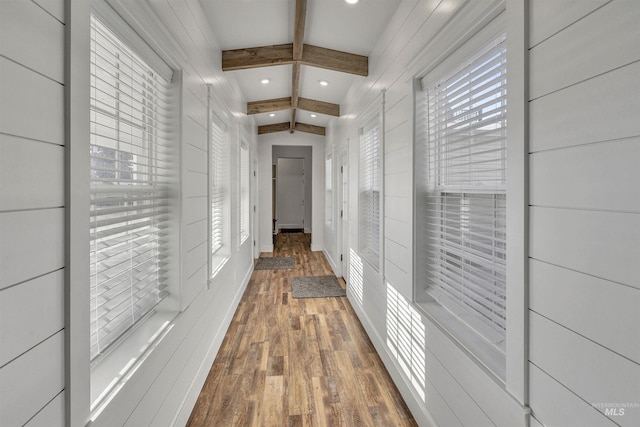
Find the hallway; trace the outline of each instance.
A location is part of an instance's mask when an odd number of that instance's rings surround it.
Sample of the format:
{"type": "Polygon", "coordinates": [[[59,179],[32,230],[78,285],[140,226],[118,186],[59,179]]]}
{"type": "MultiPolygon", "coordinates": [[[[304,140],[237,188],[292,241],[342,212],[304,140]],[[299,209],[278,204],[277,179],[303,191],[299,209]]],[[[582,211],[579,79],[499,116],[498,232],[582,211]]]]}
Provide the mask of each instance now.
{"type": "Polygon", "coordinates": [[[295,256],[297,267],[293,270],[255,270],[253,274],[189,420],[188,426],[326,426],[412,426],[416,424],[346,298],[341,297],[298,299],[291,298],[290,277],[332,274],[324,254],[310,251],[310,234],[280,233],[276,240],[273,256],[295,256]]]}

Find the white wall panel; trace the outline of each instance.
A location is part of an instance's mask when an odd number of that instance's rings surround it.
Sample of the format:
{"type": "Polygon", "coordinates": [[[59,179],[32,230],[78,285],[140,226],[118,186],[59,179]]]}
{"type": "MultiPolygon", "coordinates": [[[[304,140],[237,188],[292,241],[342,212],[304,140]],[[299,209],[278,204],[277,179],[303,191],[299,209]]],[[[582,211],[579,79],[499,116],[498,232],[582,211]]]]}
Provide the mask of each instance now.
{"type": "Polygon", "coordinates": [[[534,0],[530,2],[530,46],[534,46],[572,24],[611,0],[562,0],[562,7],[558,7],[558,0],[534,0]]]}
{"type": "Polygon", "coordinates": [[[185,198],[200,197],[206,197],[208,194],[208,180],[207,175],[199,172],[186,171],[183,175],[183,194],[185,198]]]}
{"type": "MultiPolygon", "coordinates": [[[[530,361],[566,387],[577,396],[589,404],[614,402],[623,403],[636,403],[640,401],[640,365],[633,362],[533,312],[530,318],[530,332],[531,336],[530,361]]],[[[637,426],[640,422],[640,407],[626,411],[624,417],[613,417],[615,422],[623,426],[637,426]]],[[[606,408],[598,408],[602,413],[606,408]]]]}
{"type": "Polygon", "coordinates": [[[0,369],[0,426],[22,426],[50,401],[64,389],[64,332],[61,331],[9,364],[0,369]]]}
{"type": "Polygon", "coordinates": [[[640,322],[640,290],[608,281],[550,264],[532,260],[530,264],[530,309],[636,362],[640,364],[640,332],[636,329],[640,322]]]}
{"type": "Polygon", "coordinates": [[[385,154],[385,174],[393,174],[401,172],[408,172],[411,168],[411,157],[412,153],[409,147],[405,148],[402,148],[385,154]]]}
{"type": "Polygon", "coordinates": [[[208,237],[208,220],[206,219],[191,224],[187,224],[185,232],[184,245],[187,250],[189,250],[204,243],[207,243],[208,237]]]}
{"type": "Polygon", "coordinates": [[[0,291],[0,344],[0,367],[64,328],[64,270],[59,270],[50,274],[35,279],[17,286],[11,287],[0,291]],[[26,300],[30,303],[25,305],[26,300]]]}
{"type": "Polygon", "coordinates": [[[593,211],[581,211],[566,209],[532,207],[530,211],[530,256],[536,259],[630,286],[640,288],[640,214],[593,211]]]}
{"type": "Polygon", "coordinates": [[[198,148],[204,152],[207,152],[208,148],[207,146],[208,142],[207,133],[207,129],[204,124],[201,124],[189,117],[185,117],[183,121],[183,138],[185,143],[193,145],[198,148]]]}
{"type": "Polygon", "coordinates": [[[23,67],[3,57],[0,57],[0,73],[4,82],[11,82],[11,84],[0,84],[0,132],[59,144],[63,144],[64,138],[64,94],[62,85],[23,67]],[[36,119],[38,124],[34,126],[36,119]]]}
{"type": "Polygon", "coordinates": [[[411,223],[386,217],[384,218],[385,230],[385,238],[398,244],[410,251],[413,236],[411,223]]]}
{"type": "Polygon", "coordinates": [[[399,221],[408,223],[412,221],[412,203],[409,197],[399,197],[386,194],[385,197],[385,218],[395,219],[399,221]]]}
{"type": "Polygon", "coordinates": [[[640,138],[636,137],[622,140],[612,141],[534,153],[530,157],[530,201],[532,205],[567,207],[585,209],[596,209],[640,212],[640,142],[640,138]]]}
{"type": "Polygon", "coordinates": [[[183,152],[185,157],[184,162],[184,166],[186,170],[197,172],[201,173],[206,174],[208,169],[208,152],[197,147],[191,144],[186,144],[185,148],[183,152]]]}
{"type": "Polygon", "coordinates": [[[65,402],[64,393],[62,392],[52,400],[25,425],[25,427],[63,427],[66,425],[65,412],[65,402]]]}
{"type": "Polygon", "coordinates": [[[640,59],[640,31],[637,26],[640,21],[640,8],[635,1],[612,1],[594,14],[587,16],[531,50],[530,57],[531,76],[530,81],[530,98],[534,99],[549,93],[620,67],[640,59]],[[616,44],[615,49],[610,46],[613,39],[616,44]]]}
{"type": "Polygon", "coordinates": [[[0,289],[59,269],[64,266],[64,209],[55,209],[39,210],[22,212],[18,211],[12,212],[0,213],[0,289]]]}
{"type": "Polygon", "coordinates": [[[183,206],[183,213],[184,223],[188,225],[198,221],[206,219],[208,214],[207,206],[208,204],[208,200],[207,196],[197,196],[195,197],[185,198],[183,206]]]}
{"type": "Polygon", "coordinates": [[[199,270],[202,266],[207,264],[208,260],[208,247],[207,242],[204,242],[199,245],[193,248],[187,250],[186,254],[184,256],[184,277],[189,278],[199,270]]]}
{"type": "MultiPolygon", "coordinates": [[[[593,406],[581,399],[534,364],[530,364],[530,405],[533,410],[532,415],[545,426],[580,427],[592,426],[615,427],[615,423],[596,410],[593,406]]],[[[532,422],[531,426],[537,425],[532,422]]]]}
{"type": "Polygon", "coordinates": [[[64,82],[64,70],[63,66],[64,54],[64,25],[39,6],[31,1],[3,0],[0,6],[0,55],[10,58],[14,61],[40,73],[60,83],[64,82]],[[25,46],[38,46],[38,49],[25,49],[25,46]]]}
{"type": "MultiPolygon", "coordinates": [[[[411,126],[413,114],[413,96],[403,96],[398,102],[393,105],[386,104],[385,119],[385,132],[394,129],[399,126],[411,126]]],[[[387,93],[391,93],[395,91],[390,91],[387,93]]]]}
{"type": "Polygon", "coordinates": [[[636,92],[629,88],[640,88],[640,61],[535,100],[530,103],[530,151],[533,152],[594,142],[626,138],[640,135],[640,120],[630,120],[629,117],[640,117],[640,97],[636,96],[636,92]]]}
{"type": "Polygon", "coordinates": [[[52,144],[39,142],[3,134],[0,134],[0,211],[54,207],[64,206],[64,147],[52,144]]]}
{"type": "Polygon", "coordinates": [[[406,171],[401,173],[391,174],[385,175],[384,180],[384,194],[388,196],[403,197],[410,198],[412,191],[412,177],[410,172],[406,171]]]}
{"type": "Polygon", "coordinates": [[[413,141],[413,132],[411,127],[407,122],[402,125],[396,127],[385,132],[384,149],[385,153],[390,153],[400,149],[411,149],[413,141]]]}
{"type": "Polygon", "coordinates": [[[64,0],[32,0],[37,4],[49,13],[54,17],[61,22],[64,22],[65,18],[64,4],[64,0]]]}

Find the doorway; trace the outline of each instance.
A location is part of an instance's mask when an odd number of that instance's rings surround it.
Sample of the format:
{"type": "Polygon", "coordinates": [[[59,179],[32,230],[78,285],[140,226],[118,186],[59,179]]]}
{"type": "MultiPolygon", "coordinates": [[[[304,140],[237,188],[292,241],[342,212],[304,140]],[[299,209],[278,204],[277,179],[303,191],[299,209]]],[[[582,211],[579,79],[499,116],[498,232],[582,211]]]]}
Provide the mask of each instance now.
{"type": "Polygon", "coordinates": [[[277,174],[276,181],[276,230],[299,230],[303,231],[305,227],[305,181],[304,158],[281,158],[277,158],[276,170],[277,174]]]}

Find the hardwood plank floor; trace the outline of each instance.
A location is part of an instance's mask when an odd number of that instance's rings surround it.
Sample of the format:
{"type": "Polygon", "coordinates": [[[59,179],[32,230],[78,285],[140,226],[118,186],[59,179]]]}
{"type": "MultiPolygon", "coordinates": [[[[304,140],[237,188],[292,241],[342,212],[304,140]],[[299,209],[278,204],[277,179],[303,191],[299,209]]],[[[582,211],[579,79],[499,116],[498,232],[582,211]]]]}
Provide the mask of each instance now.
{"type": "Polygon", "coordinates": [[[417,426],[346,297],[296,299],[292,298],[290,280],[292,276],[333,274],[324,255],[310,250],[310,235],[301,233],[281,233],[277,236],[274,252],[261,256],[295,256],[296,268],[292,270],[255,270],[252,276],[188,422],[188,427],[224,426],[417,426]]]}

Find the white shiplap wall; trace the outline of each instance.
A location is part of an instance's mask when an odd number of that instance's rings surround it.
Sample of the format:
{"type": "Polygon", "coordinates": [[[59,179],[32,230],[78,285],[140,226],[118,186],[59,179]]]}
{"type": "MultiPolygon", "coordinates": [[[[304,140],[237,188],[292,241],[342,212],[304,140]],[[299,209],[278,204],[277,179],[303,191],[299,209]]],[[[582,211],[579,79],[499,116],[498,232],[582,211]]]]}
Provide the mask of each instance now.
{"type": "Polygon", "coordinates": [[[460,44],[462,38],[454,38],[452,34],[466,34],[473,25],[476,31],[503,10],[504,6],[495,1],[468,2],[462,1],[439,2],[414,0],[401,2],[399,9],[370,55],[370,75],[358,86],[354,86],[347,95],[345,109],[348,117],[332,121],[329,144],[338,152],[348,141],[350,186],[349,203],[349,230],[350,236],[348,296],[388,369],[420,425],[463,426],[525,426],[525,417],[518,403],[427,317],[412,304],[413,282],[413,131],[414,92],[413,79],[424,74],[437,58],[424,52],[444,52],[451,46],[460,44]],[[384,263],[379,273],[358,255],[357,189],[358,145],[357,128],[368,107],[380,94],[385,89],[384,124],[384,263]],[[472,24],[468,28],[463,22],[472,24]]]}
{"type": "Polygon", "coordinates": [[[530,392],[533,415],[541,424],[549,426],[616,425],[635,426],[640,424],[640,244],[640,51],[640,7],[637,2],[624,0],[602,1],[564,1],[561,8],[553,1],[531,1],[530,49],[530,392]],[[634,404],[621,412],[614,404],[634,404]]]}
{"type": "MultiPolygon", "coordinates": [[[[62,426],[66,424],[65,383],[68,379],[88,384],[90,371],[71,365],[72,373],[65,369],[65,309],[70,302],[65,295],[65,247],[69,239],[65,226],[65,123],[65,49],[65,5],[65,0],[2,0],[0,7],[0,426],[62,426]]],[[[110,1],[124,19],[134,23],[136,31],[176,68],[182,70],[181,91],[183,95],[181,131],[174,134],[180,157],[182,180],[179,211],[180,241],[176,243],[179,272],[173,274],[179,282],[181,311],[174,320],[170,331],[95,421],[96,426],[184,425],[205,379],[252,270],[251,238],[239,246],[237,217],[238,185],[238,149],[241,139],[247,142],[254,157],[256,150],[256,129],[251,123],[231,113],[242,110],[242,96],[225,81],[219,68],[219,48],[206,23],[198,2],[162,3],[151,11],[147,2],[122,2],[110,1]],[[230,132],[231,170],[230,258],[207,287],[208,246],[207,241],[207,87],[210,83],[214,88],[213,110],[225,121],[230,132]]],[[[84,425],[90,408],[71,404],[73,425],[84,425]]],[[[68,43],[88,46],[87,24],[81,40],[70,39],[68,43]]],[[[71,123],[71,129],[88,127],[88,123],[71,123]]],[[[83,50],[73,50],[74,55],[84,54],[83,50]]]]}
{"type": "Polygon", "coordinates": [[[64,276],[65,214],[64,183],[64,11],[63,0],[42,3],[29,1],[0,1],[0,425],[40,425],[45,413],[48,425],[64,426],[64,276]]]}

